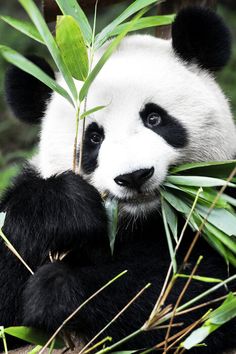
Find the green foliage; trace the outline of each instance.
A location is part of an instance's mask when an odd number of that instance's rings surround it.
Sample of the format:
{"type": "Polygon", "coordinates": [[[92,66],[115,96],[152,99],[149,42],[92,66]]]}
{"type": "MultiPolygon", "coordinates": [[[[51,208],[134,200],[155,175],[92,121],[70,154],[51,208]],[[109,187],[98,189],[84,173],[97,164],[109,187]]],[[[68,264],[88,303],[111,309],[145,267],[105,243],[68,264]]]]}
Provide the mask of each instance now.
{"type": "Polygon", "coordinates": [[[76,0],[66,0],[68,1],[62,0],[56,0],[57,3],[61,10],[64,15],[68,15],[73,17],[77,22],[79,26],[80,27],[87,45],[90,45],[92,40],[92,30],[88,20],[86,16],[76,0]]]}
{"type": "Polygon", "coordinates": [[[42,44],[44,44],[44,43],[41,36],[34,25],[31,23],[30,22],[14,18],[7,16],[1,16],[0,18],[11,26],[13,27],[24,34],[37,41],[42,44]]]}
{"type": "MultiPolygon", "coordinates": [[[[160,191],[162,198],[162,208],[164,211],[164,224],[173,265],[176,263],[173,242],[170,237],[170,230],[176,243],[176,218],[173,217],[173,213],[179,214],[188,221],[193,230],[197,232],[205,220],[205,225],[202,230],[202,234],[211,245],[225,258],[226,262],[236,266],[236,214],[234,208],[235,202],[235,198],[225,198],[224,194],[219,196],[216,187],[225,186],[236,187],[236,183],[230,183],[226,181],[236,164],[236,161],[202,163],[188,164],[173,168],[160,191]],[[201,175],[207,176],[215,170],[215,177],[221,176],[221,178],[205,177],[201,175]],[[214,209],[210,209],[214,203],[214,209]],[[189,173],[189,175],[181,175],[189,173]]],[[[174,273],[178,267],[174,265],[174,273]]]]}
{"type": "Polygon", "coordinates": [[[72,16],[67,15],[65,16],[58,16],[57,20],[56,33],[56,41],[61,52],[64,60],[73,78],[78,80],[85,81],[89,71],[89,60],[87,50],[83,36],[82,32],[78,24],[72,16]]]}
{"type": "MultiPolygon", "coordinates": [[[[21,326],[17,327],[9,327],[4,329],[4,333],[15,337],[23,340],[29,343],[35,344],[43,346],[48,339],[48,334],[44,332],[37,329],[37,330],[33,328],[21,326]]],[[[57,339],[54,345],[55,349],[60,349],[64,347],[65,346],[64,342],[60,339],[57,339]]]]}
{"type": "Polygon", "coordinates": [[[201,327],[191,333],[191,335],[180,345],[188,350],[197,345],[203,341],[213,332],[218,329],[218,328],[232,319],[236,317],[236,298],[231,292],[225,300],[218,308],[211,312],[209,312],[208,318],[201,327]]]}

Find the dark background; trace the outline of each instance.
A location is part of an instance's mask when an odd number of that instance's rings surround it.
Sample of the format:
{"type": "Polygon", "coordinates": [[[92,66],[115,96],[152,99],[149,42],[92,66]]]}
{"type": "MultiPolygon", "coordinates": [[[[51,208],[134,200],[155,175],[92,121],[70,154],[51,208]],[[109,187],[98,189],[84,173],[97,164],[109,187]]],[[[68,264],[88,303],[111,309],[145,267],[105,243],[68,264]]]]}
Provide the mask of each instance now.
{"type": "MultiPolygon", "coordinates": [[[[8,65],[0,56],[0,193],[8,185],[10,180],[18,171],[24,159],[31,156],[33,153],[37,142],[38,128],[26,125],[16,120],[6,106],[4,99],[4,74],[8,65]]],[[[233,35],[234,43],[232,59],[227,67],[219,74],[217,78],[223,89],[231,101],[233,113],[236,117],[236,0],[222,0],[218,7],[217,11],[222,15],[230,28],[233,35]]],[[[24,54],[31,53],[37,54],[48,58],[48,54],[44,47],[16,31],[0,20],[0,44],[4,44],[9,46],[24,54]]],[[[130,1],[104,7],[98,11],[98,17],[97,28],[98,30],[102,28],[117,16],[130,1]]],[[[0,3],[0,15],[9,15],[13,17],[26,18],[26,16],[19,4],[15,1],[5,1],[0,3]]],[[[157,9],[153,9],[153,14],[157,13],[157,9]]],[[[181,0],[172,0],[172,3],[177,2],[181,0]]],[[[92,21],[92,13],[89,15],[92,21]]],[[[150,32],[155,33],[154,29],[150,32]]]]}

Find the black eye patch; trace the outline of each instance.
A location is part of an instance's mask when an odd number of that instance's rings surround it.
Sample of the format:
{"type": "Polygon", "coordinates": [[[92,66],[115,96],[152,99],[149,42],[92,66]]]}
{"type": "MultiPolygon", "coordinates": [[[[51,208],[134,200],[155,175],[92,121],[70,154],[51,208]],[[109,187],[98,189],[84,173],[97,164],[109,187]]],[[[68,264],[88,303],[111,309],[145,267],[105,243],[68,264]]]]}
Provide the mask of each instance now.
{"type": "Polygon", "coordinates": [[[82,166],[85,173],[91,173],[96,169],[97,165],[97,159],[100,147],[105,137],[103,128],[99,127],[97,123],[93,122],[87,128],[85,132],[83,151],[82,166]]]}
{"type": "Polygon", "coordinates": [[[182,148],[186,146],[188,142],[188,136],[186,128],[175,118],[168,114],[166,110],[154,103],[147,103],[143,109],[139,113],[145,127],[152,130],[166,140],[168,144],[176,148],[182,148]]]}

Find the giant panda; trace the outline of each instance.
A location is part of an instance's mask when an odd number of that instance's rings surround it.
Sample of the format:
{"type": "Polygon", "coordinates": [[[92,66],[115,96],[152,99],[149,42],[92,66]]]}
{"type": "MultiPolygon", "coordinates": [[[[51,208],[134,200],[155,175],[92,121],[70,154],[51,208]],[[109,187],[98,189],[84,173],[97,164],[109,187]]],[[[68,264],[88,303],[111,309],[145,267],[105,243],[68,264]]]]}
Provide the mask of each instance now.
{"type": "MultiPolygon", "coordinates": [[[[148,283],[152,284],[100,337],[111,336],[114,343],[141,327],[148,318],[160,293],[170,261],[167,243],[160,211],[160,200],[158,189],[165,179],[171,166],[187,162],[233,159],[236,155],[236,129],[228,101],[215,80],[215,73],[226,65],[231,49],[231,37],[228,29],[218,15],[209,9],[197,7],[189,7],[180,11],[172,26],[172,40],[161,40],[148,35],[132,35],[125,38],[92,84],[87,100],[87,109],[103,104],[105,108],[86,118],[81,174],[75,174],[72,170],[75,123],[74,110],[67,101],[34,78],[14,67],[9,68],[6,79],[6,98],[12,110],[19,119],[41,126],[38,151],[34,158],[26,162],[24,169],[5,193],[1,202],[1,211],[7,212],[3,232],[34,272],[33,276],[6,247],[2,241],[0,251],[0,324],[6,326],[26,325],[53,333],[72,312],[90,296],[121,271],[127,269],[128,273],[109,286],[85,306],[66,325],[65,330],[85,344],[97,333],[148,283]],[[119,203],[119,221],[113,256],[110,250],[108,236],[108,221],[103,199],[104,193],[119,203]],[[52,260],[50,255],[65,254],[63,260],[52,260]]],[[[204,241],[200,238],[184,271],[190,273],[200,254],[205,256],[197,272],[201,275],[223,279],[234,273],[234,269],[228,269],[223,258],[204,241]]],[[[193,348],[190,353],[219,354],[236,348],[236,322],[233,320],[208,337],[204,346],[193,348]]],[[[149,348],[159,343],[165,338],[166,329],[146,331],[117,349],[142,349],[149,348]]],[[[182,302],[189,300],[213,285],[193,280],[182,302]]],[[[42,58],[31,56],[31,60],[62,85],[63,81],[42,58]]],[[[185,327],[201,317],[206,311],[206,307],[187,314],[177,319],[185,327]]],[[[177,281],[165,305],[175,303],[185,283],[183,279],[177,281]]],[[[194,236],[190,229],[186,234],[178,255],[180,263],[194,236]]],[[[236,290],[235,284],[231,284],[227,290],[223,286],[213,297],[224,296],[229,289],[236,290]]],[[[104,46],[96,53],[95,64],[104,51],[104,46]]],[[[173,328],[171,335],[177,331],[173,328]]]]}

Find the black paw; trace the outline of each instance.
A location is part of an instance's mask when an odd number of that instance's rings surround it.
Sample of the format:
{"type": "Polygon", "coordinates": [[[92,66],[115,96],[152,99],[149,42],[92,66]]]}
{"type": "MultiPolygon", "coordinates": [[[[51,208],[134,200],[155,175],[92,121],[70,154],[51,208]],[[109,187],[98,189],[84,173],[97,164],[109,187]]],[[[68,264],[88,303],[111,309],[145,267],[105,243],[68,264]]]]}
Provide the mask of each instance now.
{"type": "Polygon", "coordinates": [[[30,278],[23,293],[23,324],[29,326],[45,330],[49,332],[55,331],[63,322],[79,305],[82,300],[83,295],[80,289],[79,280],[72,276],[72,272],[70,268],[61,263],[52,263],[43,266],[30,278]]]}
{"type": "Polygon", "coordinates": [[[8,211],[7,212],[4,228],[5,235],[11,235],[11,241],[18,250],[22,256],[26,258],[33,268],[39,265],[42,261],[48,257],[49,251],[54,255],[58,253],[61,254],[72,250],[77,252],[78,257],[83,254],[85,249],[89,250],[92,248],[96,250],[105,249],[107,253],[109,249],[109,243],[107,235],[107,221],[106,212],[100,195],[96,189],[85,181],[81,176],[77,175],[70,171],[44,179],[32,168],[28,167],[16,180],[13,187],[7,191],[1,204],[0,209],[8,211]],[[22,243],[22,234],[24,237],[24,243],[22,243]],[[27,244],[30,243],[30,250],[27,244]]]}

